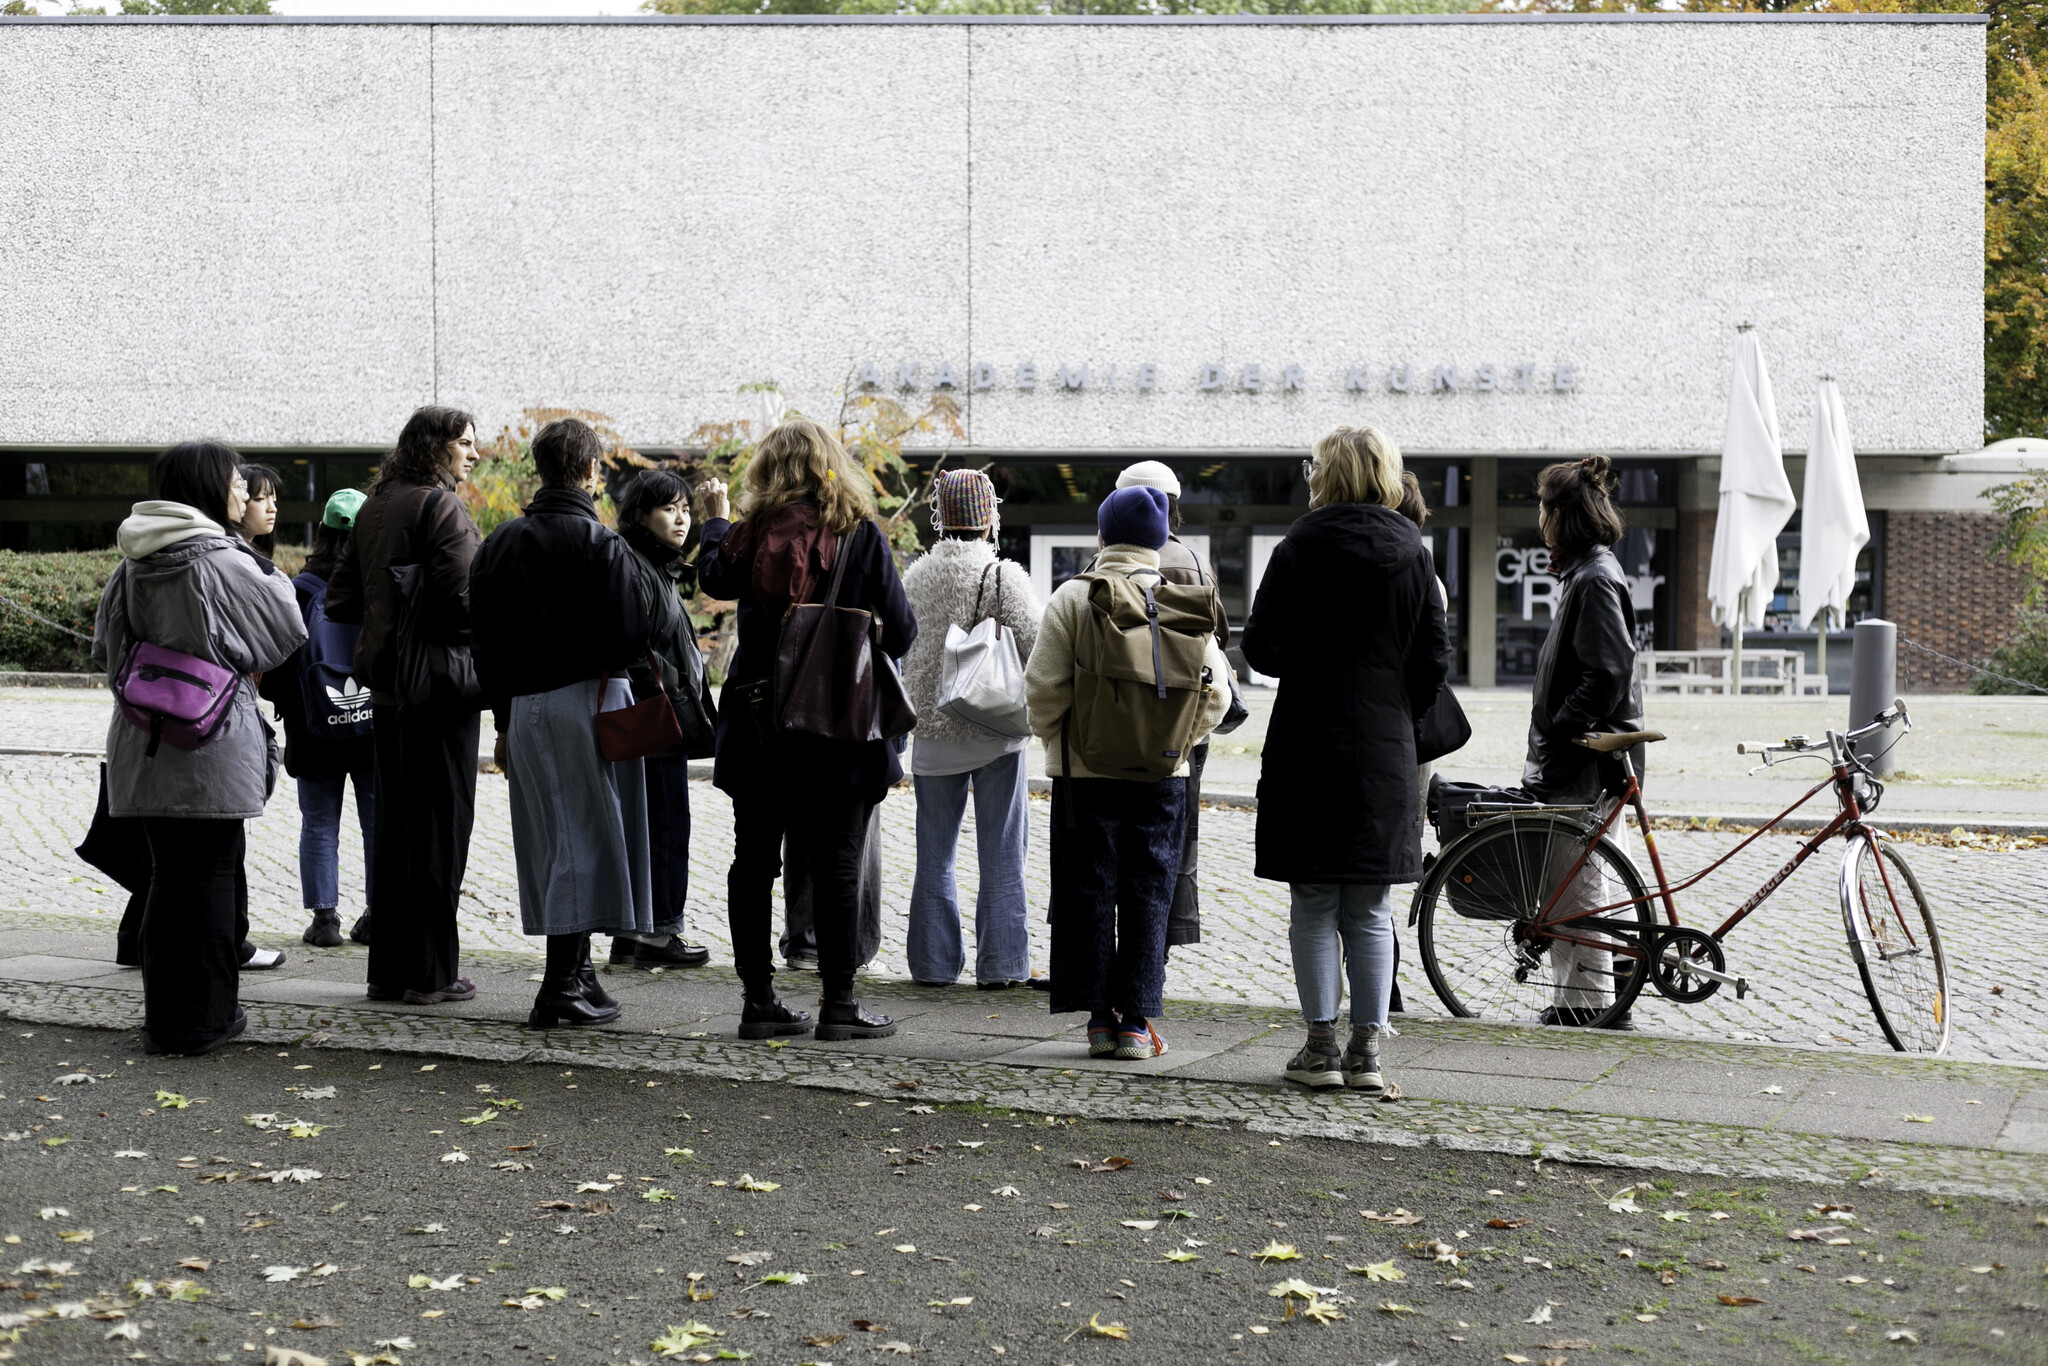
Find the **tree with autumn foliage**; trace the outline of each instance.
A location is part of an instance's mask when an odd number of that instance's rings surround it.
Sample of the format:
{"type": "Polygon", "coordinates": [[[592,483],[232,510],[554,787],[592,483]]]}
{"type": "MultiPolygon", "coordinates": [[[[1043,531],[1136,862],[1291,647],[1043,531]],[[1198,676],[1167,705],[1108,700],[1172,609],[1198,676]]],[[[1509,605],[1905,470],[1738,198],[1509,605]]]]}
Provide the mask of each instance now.
{"type": "MultiPolygon", "coordinates": [[[[517,426],[504,426],[493,440],[481,448],[481,458],[459,490],[481,534],[487,535],[500,524],[519,516],[541,483],[530,452],[534,434],[549,422],[562,418],[578,418],[589,424],[604,442],[607,489],[614,475],[655,464],[626,444],[607,415],[589,410],[539,407],[524,409],[517,426]]],[[[597,502],[600,519],[608,526],[614,524],[615,514],[608,492],[600,492],[597,502]]]]}

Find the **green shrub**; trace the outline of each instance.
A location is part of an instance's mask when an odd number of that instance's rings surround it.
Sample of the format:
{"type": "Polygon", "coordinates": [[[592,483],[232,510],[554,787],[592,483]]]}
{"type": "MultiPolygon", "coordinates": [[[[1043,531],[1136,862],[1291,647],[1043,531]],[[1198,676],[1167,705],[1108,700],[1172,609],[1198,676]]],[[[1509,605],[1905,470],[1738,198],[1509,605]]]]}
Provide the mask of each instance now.
{"type": "Polygon", "coordinates": [[[38,622],[18,609],[14,603],[90,637],[103,587],[120,559],[118,550],[35,553],[0,551],[0,604],[0,668],[55,672],[91,672],[90,643],[38,622]]]}
{"type": "MultiPolygon", "coordinates": [[[[2041,688],[2048,688],[2048,611],[2036,608],[2023,608],[2013,631],[1984,662],[1984,667],[2041,688]]],[[[2029,694],[2034,690],[1978,673],[1972,678],[1967,691],[1979,694],[2029,694]]]]}
{"type": "MultiPolygon", "coordinates": [[[[103,587],[121,558],[118,549],[88,551],[36,553],[0,551],[0,611],[0,671],[91,672],[90,643],[38,622],[12,603],[90,637],[103,587]]],[[[295,574],[304,562],[304,548],[280,545],[277,557],[278,568],[286,574],[295,574]]]]}

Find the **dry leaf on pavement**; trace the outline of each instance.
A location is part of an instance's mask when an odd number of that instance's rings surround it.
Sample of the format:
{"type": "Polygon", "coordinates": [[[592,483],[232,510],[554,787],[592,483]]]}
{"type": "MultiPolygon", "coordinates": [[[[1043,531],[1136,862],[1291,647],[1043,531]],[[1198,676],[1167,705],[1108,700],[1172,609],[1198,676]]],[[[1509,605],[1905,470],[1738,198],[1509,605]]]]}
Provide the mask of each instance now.
{"type": "Polygon", "coordinates": [[[1717,1297],[1720,1303],[1729,1306],[1738,1307],[1762,1305],[1768,1302],[1754,1296],[1721,1294],[1717,1297]]]}
{"type": "Polygon", "coordinates": [[[1120,1322],[1102,1323],[1099,1313],[1091,1316],[1088,1326],[1093,1335],[1121,1340],[1130,1340],[1130,1330],[1120,1322]]]}

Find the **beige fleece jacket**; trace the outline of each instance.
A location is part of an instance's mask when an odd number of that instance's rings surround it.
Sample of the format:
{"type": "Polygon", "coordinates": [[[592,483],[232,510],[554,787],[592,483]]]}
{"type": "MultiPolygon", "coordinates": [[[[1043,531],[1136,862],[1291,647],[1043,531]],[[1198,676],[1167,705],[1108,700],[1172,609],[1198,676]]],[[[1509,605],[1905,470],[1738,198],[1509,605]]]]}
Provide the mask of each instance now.
{"type": "MultiPolygon", "coordinates": [[[[1062,584],[1051,596],[1026,666],[1027,700],[1032,730],[1045,744],[1048,776],[1063,776],[1059,741],[1061,724],[1073,701],[1074,636],[1086,620],[1088,583],[1077,578],[1062,584]]],[[[1224,675],[1231,665],[1213,636],[1208,639],[1205,663],[1214,681],[1206,699],[1195,739],[1208,735],[1227,713],[1230,694],[1224,675]]],[[[1105,547],[1094,564],[1094,572],[1129,574],[1140,569],[1158,569],[1159,552],[1126,544],[1105,547]]],[[[1097,777],[1078,761],[1074,759],[1072,777],[1097,777]]],[[[1185,776],[1188,770],[1184,761],[1174,776],[1185,776]]]]}

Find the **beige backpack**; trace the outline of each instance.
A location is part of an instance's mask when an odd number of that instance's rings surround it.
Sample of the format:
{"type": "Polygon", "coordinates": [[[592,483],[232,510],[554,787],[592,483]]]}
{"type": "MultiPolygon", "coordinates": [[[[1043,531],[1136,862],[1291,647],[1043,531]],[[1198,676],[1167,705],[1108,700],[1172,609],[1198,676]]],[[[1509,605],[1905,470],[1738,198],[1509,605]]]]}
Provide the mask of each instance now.
{"type": "Polygon", "coordinates": [[[1088,613],[1074,640],[1074,697],[1061,736],[1063,767],[1070,767],[1069,754],[1078,755],[1083,767],[1100,776],[1156,783],[1172,775],[1193,748],[1205,700],[1213,682],[1205,665],[1207,644],[1214,634],[1214,585],[1169,584],[1155,569],[1130,574],[1096,572],[1079,576],[1088,582],[1088,613]]]}

